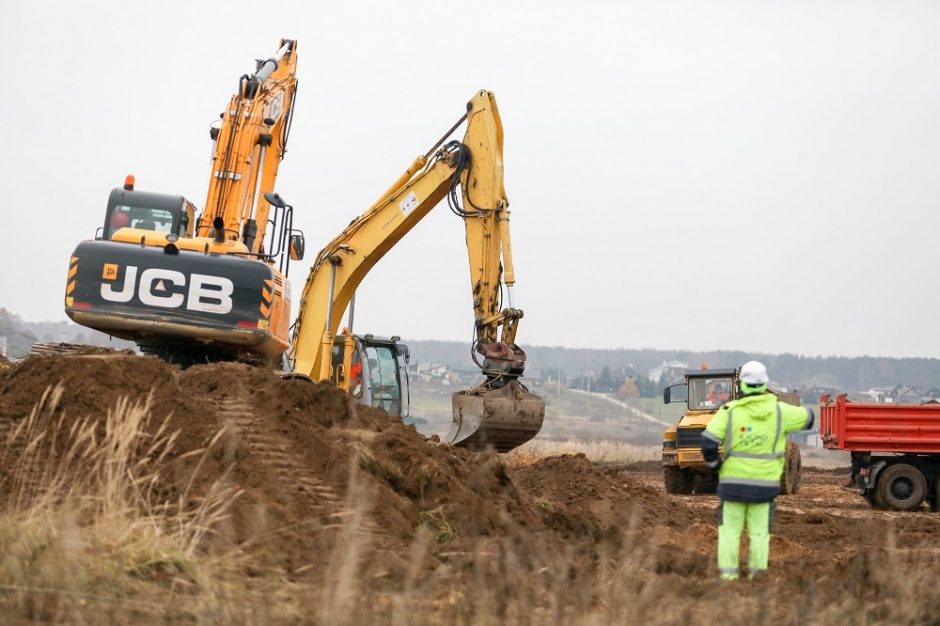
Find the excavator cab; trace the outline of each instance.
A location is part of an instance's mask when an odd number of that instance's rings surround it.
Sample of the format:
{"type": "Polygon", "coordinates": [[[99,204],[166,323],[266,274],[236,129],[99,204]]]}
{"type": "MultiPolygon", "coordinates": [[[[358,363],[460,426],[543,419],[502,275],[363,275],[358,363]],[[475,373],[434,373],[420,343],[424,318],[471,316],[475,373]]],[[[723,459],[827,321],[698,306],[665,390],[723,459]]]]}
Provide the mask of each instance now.
{"type": "Polygon", "coordinates": [[[134,181],[132,176],[128,176],[123,188],[113,188],[109,197],[100,238],[107,241],[114,240],[128,240],[137,237],[130,231],[126,231],[117,237],[114,236],[122,229],[134,229],[174,235],[178,237],[192,237],[195,223],[195,206],[188,200],[180,195],[165,194],[134,190],[134,181]]]}
{"type": "Polygon", "coordinates": [[[333,343],[331,371],[330,377],[333,383],[355,397],[360,403],[385,409],[390,415],[405,417],[409,416],[409,404],[410,394],[407,368],[410,355],[407,345],[398,343],[399,337],[382,338],[369,334],[361,337],[353,334],[344,333],[337,336],[333,343]]]}

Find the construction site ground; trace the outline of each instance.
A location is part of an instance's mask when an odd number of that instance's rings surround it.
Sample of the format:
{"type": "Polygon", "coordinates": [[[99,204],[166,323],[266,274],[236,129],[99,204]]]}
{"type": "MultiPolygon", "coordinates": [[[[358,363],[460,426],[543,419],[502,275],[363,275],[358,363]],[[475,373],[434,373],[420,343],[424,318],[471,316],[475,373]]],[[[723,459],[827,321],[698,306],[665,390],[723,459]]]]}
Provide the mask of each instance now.
{"type": "MultiPolygon", "coordinates": [[[[474,453],[450,447],[377,409],[360,406],[330,385],[282,379],[273,372],[248,364],[222,363],[181,369],[150,357],[100,352],[85,355],[32,357],[0,373],[0,440],[5,445],[0,466],[0,506],[27,512],[47,483],[21,468],[39,455],[44,467],[67,455],[65,427],[81,418],[103,421],[121,398],[150,402],[149,433],[176,432],[172,452],[163,459],[149,499],[196,509],[221,488],[227,494],[198,546],[194,567],[212,563],[213,583],[152,568],[146,586],[109,594],[107,584],[93,588],[44,588],[41,567],[0,558],[0,610],[13,621],[175,621],[243,623],[699,623],[841,623],[848,622],[939,623],[940,588],[933,579],[940,563],[940,513],[874,511],[859,496],[843,489],[848,470],[804,468],[802,492],[778,499],[769,576],[762,580],[718,583],[715,562],[717,497],[666,495],[657,461],[620,465],[593,463],[582,455],[543,457],[521,454],[474,453]],[[44,406],[60,434],[29,442],[18,429],[48,388],[62,387],[54,407],[44,406]],[[49,601],[55,611],[37,610],[49,601]]],[[[79,515],[78,529],[93,522],[79,515]]]]}

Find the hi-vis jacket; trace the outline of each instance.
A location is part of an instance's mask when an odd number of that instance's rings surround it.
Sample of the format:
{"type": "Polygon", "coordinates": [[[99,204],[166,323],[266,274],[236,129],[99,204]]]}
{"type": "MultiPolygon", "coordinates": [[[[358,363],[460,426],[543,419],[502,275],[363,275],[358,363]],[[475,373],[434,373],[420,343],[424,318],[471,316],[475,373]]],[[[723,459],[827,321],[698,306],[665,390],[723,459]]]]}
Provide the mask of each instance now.
{"type": "Polygon", "coordinates": [[[702,435],[702,451],[706,461],[713,469],[719,469],[718,496],[725,500],[749,502],[765,502],[773,500],[778,494],[785,461],[787,433],[812,428],[815,417],[811,409],[779,402],[774,394],[764,393],[747,396],[723,405],[712,419],[702,435]],[[719,446],[724,448],[719,456],[719,446]]]}

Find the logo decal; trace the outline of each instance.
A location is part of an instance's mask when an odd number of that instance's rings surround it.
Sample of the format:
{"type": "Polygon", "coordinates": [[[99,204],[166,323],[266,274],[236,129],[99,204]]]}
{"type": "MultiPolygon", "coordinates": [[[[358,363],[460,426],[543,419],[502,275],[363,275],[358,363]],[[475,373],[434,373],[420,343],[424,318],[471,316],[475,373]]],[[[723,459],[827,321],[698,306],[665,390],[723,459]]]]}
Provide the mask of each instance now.
{"type": "Polygon", "coordinates": [[[130,302],[135,294],[142,303],[149,306],[174,309],[184,306],[189,310],[218,314],[228,314],[233,308],[232,295],[235,287],[231,280],[223,277],[199,274],[192,274],[188,279],[182,272],[156,268],[147,269],[140,273],[140,279],[138,284],[138,267],[127,265],[122,284],[102,284],[100,292],[103,299],[111,302],[122,303],[130,302]]]}

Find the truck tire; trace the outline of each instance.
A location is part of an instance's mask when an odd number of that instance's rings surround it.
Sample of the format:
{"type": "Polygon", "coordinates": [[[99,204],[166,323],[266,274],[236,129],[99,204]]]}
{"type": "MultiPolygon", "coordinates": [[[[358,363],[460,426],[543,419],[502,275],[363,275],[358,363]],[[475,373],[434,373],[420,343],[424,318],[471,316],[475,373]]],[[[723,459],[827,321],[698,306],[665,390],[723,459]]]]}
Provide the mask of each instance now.
{"type": "Polygon", "coordinates": [[[890,509],[898,511],[912,511],[920,508],[926,498],[927,490],[927,483],[923,474],[914,466],[904,463],[896,463],[888,467],[878,476],[876,490],[877,494],[876,499],[890,509]]]}
{"type": "Polygon", "coordinates": [[[872,509],[881,510],[885,510],[888,508],[884,502],[878,494],[877,489],[874,489],[863,494],[863,497],[872,509]]]}
{"type": "Polygon", "coordinates": [[[697,494],[712,494],[716,493],[718,485],[718,474],[713,472],[704,473],[702,472],[697,472],[693,475],[692,482],[693,492],[697,494]]]}
{"type": "Polygon", "coordinates": [[[676,466],[664,466],[664,479],[665,489],[668,494],[687,495],[691,494],[693,490],[693,483],[690,471],[676,466]]]}
{"type": "Polygon", "coordinates": [[[787,442],[785,453],[785,464],[783,473],[781,477],[780,491],[781,495],[795,495],[799,493],[801,482],[801,455],[799,446],[792,442],[787,442]]]}

